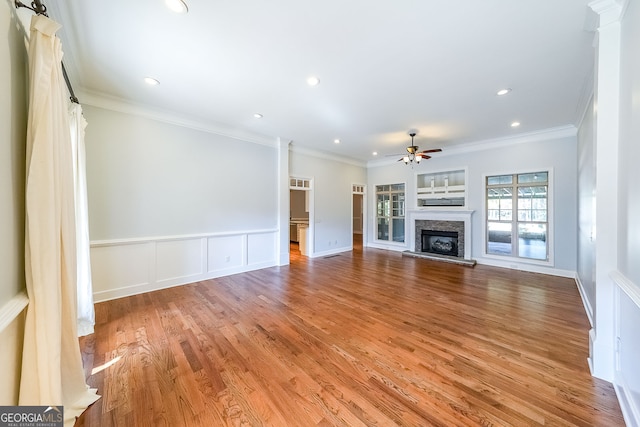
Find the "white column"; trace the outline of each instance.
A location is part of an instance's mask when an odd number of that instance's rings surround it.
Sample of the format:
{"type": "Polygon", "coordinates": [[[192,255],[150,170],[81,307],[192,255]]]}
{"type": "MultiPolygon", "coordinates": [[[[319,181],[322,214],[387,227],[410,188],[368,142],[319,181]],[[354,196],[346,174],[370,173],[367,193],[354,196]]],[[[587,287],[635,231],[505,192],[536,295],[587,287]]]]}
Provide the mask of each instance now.
{"type": "Polygon", "coordinates": [[[596,149],[596,238],[595,245],[596,289],[594,325],[590,333],[590,352],[589,363],[594,376],[610,381],[614,380],[615,338],[614,283],[609,275],[617,269],[618,227],[618,175],[619,111],[620,49],[620,21],[623,7],[615,0],[595,0],[588,5],[599,15],[600,20],[596,42],[596,68],[595,91],[596,125],[595,137],[596,149]]]}
{"type": "Polygon", "coordinates": [[[291,141],[286,141],[279,139],[278,144],[278,185],[278,230],[277,247],[278,265],[289,265],[289,230],[290,208],[289,179],[289,146],[291,141]]]}

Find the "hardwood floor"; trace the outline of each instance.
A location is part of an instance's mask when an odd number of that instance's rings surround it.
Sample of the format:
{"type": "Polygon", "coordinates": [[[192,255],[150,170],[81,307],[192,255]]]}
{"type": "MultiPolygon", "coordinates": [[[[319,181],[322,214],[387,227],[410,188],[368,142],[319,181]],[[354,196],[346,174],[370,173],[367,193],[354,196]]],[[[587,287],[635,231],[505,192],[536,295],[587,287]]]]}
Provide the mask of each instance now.
{"type": "Polygon", "coordinates": [[[330,257],[310,259],[296,253],[290,266],[265,269],[96,304],[96,333],[80,340],[89,384],[103,396],[77,420],[76,426],[479,426],[620,426],[624,424],[612,385],[590,376],[587,364],[589,326],[574,280],[477,265],[473,268],[402,256],[396,253],[355,246],[354,251],[330,257]]]}

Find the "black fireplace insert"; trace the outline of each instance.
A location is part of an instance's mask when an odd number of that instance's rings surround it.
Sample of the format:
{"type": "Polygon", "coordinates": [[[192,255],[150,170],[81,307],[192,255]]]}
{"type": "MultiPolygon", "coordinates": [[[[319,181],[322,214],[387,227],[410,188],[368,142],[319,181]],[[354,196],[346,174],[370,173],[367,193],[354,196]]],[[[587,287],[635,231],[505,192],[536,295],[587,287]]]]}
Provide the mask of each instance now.
{"type": "Polygon", "coordinates": [[[458,256],[458,233],[456,232],[433,230],[427,230],[423,229],[421,232],[422,242],[421,252],[425,252],[443,255],[458,256]]]}

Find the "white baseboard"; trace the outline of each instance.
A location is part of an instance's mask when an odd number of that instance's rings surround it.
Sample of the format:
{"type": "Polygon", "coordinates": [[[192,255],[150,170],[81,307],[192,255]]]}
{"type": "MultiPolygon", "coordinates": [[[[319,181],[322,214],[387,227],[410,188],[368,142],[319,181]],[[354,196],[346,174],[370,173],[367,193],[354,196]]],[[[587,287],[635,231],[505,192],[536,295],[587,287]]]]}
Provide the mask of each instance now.
{"type": "Polygon", "coordinates": [[[350,251],[354,250],[353,249],[352,245],[347,247],[338,248],[334,249],[320,252],[315,252],[312,256],[312,258],[319,258],[338,254],[350,251]]]}
{"type": "Polygon", "coordinates": [[[388,250],[396,252],[403,252],[409,250],[407,246],[405,245],[395,245],[382,243],[372,242],[367,242],[366,246],[368,247],[385,250],[388,250]]]}
{"type": "Polygon", "coordinates": [[[509,269],[543,274],[574,279],[576,275],[576,272],[571,270],[565,270],[546,266],[514,261],[504,261],[481,257],[482,258],[475,258],[478,264],[492,266],[509,269]]]}
{"type": "Polygon", "coordinates": [[[99,302],[233,274],[245,272],[277,265],[279,259],[276,248],[277,230],[257,230],[229,233],[159,237],[93,242],[91,246],[92,278],[95,302],[99,302]]]}
{"type": "Polygon", "coordinates": [[[594,323],[593,314],[593,310],[584,288],[577,272],[575,276],[576,285],[578,289],[584,307],[591,326],[593,329],[594,323]]]}
{"type": "Polygon", "coordinates": [[[160,281],[155,283],[146,283],[135,285],[94,292],[94,301],[97,303],[120,298],[139,294],[188,284],[210,279],[227,276],[235,274],[247,272],[264,268],[274,267],[277,263],[266,263],[262,264],[256,264],[239,268],[233,268],[222,270],[207,274],[185,278],[160,281]]]}
{"type": "Polygon", "coordinates": [[[634,397],[629,386],[624,379],[617,378],[615,382],[614,386],[625,422],[627,427],[640,427],[640,409],[637,404],[638,397],[634,397]]]}

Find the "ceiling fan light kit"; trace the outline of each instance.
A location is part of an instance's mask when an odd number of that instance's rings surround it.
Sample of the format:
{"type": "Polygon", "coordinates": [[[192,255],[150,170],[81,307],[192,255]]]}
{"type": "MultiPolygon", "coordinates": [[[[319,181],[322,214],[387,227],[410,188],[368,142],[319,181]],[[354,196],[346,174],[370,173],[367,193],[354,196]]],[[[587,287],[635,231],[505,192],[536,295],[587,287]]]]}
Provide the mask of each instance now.
{"type": "Polygon", "coordinates": [[[399,161],[403,161],[407,165],[414,163],[420,163],[422,159],[429,159],[432,157],[426,154],[428,153],[439,152],[443,150],[439,149],[441,148],[428,150],[418,151],[419,147],[414,144],[414,138],[417,133],[413,132],[409,134],[411,137],[411,145],[406,148],[408,154],[402,157],[399,161]]]}

